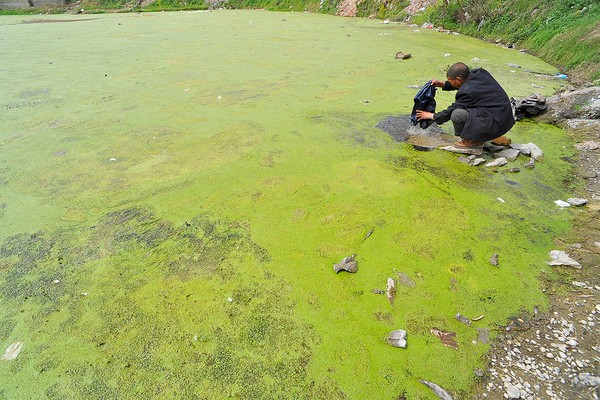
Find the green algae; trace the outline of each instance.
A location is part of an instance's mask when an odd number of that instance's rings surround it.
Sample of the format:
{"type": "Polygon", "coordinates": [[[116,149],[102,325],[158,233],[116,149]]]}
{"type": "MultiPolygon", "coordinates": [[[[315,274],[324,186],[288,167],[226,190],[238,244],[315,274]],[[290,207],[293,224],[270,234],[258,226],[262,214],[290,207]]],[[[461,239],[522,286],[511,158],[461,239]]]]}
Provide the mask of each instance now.
{"type": "MultiPolygon", "coordinates": [[[[453,393],[466,394],[488,345],[477,341],[477,328],[498,329],[512,316],[546,303],[538,277],[549,270],[544,262],[553,239],[570,228],[570,212],[556,207],[552,201],[566,196],[571,146],[562,130],[533,122],[519,122],[510,135],[516,143],[536,142],[545,152],[545,161],[516,175],[460,164],[452,153],[414,151],[411,146],[395,142],[374,126],[387,115],[409,114],[415,90],[405,87],[443,76],[448,65],[459,60],[490,69],[512,97],[528,96],[534,83],[549,95],[559,82],[523,71],[555,72],[553,68],[528,55],[464,37],[374,21],[317,15],[237,12],[107,15],[73,24],[21,24],[22,17],[0,17],[5,53],[2,117],[0,268],[0,346],[23,340],[24,348],[17,360],[0,362],[1,397],[14,398],[19,393],[32,398],[236,398],[351,399],[434,398],[418,379],[434,381],[453,393]],[[398,278],[398,271],[411,277],[415,287],[400,286],[393,305],[372,289],[384,289],[388,277],[398,278]],[[408,350],[395,349],[384,343],[388,332],[399,327],[408,331],[408,350]],[[355,275],[333,272],[333,263],[356,253],[360,271],[355,275]],[[460,350],[443,347],[430,328],[456,332],[460,350]],[[468,328],[452,318],[457,313],[472,317],[486,315],[468,328]],[[394,60],[397,50],[414,54],[410,60],[394,60]],[[500,269],[488,264],[493,253],[499,253],[500,269]],[[522,64],[516,71],[506,63],[522,64]]],[[[440,108],[453,101],[451,92],[437,95],[440,108]]]]}

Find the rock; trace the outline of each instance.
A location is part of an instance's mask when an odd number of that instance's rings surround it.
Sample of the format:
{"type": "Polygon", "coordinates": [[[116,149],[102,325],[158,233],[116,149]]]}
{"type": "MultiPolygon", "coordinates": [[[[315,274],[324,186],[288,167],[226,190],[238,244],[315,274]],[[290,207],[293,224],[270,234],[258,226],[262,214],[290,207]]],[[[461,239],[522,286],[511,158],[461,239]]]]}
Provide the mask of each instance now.
{"type": "Polygon", "coordinates": [[[533,143],[528,143],[528,145],[530,149],[531,154],[530,152],[531,157],[537,161],[541,161],[543,157],[544,153],[543,152],[538,146],[533,143]]]}
{"type": "Polygon", "coordinates": [[[2,360],[12,360],[16,359],[20,352],[22,348],[23,344],[24,343],[19,341],[9,345],[5,351],[4,355],[2,356],[2,360]]]}
{"type": "Polygon", "coordinates": [[[570,205],[575,206],[582,206],[588,203],[588,201],[587,199],[577,198],[571,198],[567,199],[567,201],[570,205]]]}
{"type": "Polygon", "coordinates": [[[581,151],[584,150],[596,150],[600,148],[600,142],[590,141],[586,141],[582,143],[577,143],[575,146],[576,149],[581,151]]]}
{"type": "Polygon", "coordinates": [[[526,156],[530,156],[531,154],[531,149],[529,145],[527,144],[515,144],[517,143],[509,145],[511,148],[517,150],[522,154],[526,156]]]}
{"type": "Polygon", "coordinates": [[[387,341],[391,346],[401,348],[406,348],[407,346],[407,332],[403,330],[399,329],[390,332],[387,338],[387,341]]]}
{"type": "Polygon", "coordinates": [[[411,57],[411,53],[397,52],[395,56],[396,59],[407,59],[411,57]]]}
{"type": "Polygon", "coordinates": [[[507,160],[505,157],[500,157],[484,165],[487,167],[497,167],[501,166],[506,165],[508,161],[507,160]]]}
{"type": "Polygon", "coordinates": [[[459,154],[480,155],[483,153],[483,146],[478,147],[466,148],[460,148],[453,145],[449,145],[451,146],[444,146],[439,149],[459,154]]]}
{"type": "Polygon", "coordinates": [[[471,320],[468,318],[464,316],[459,313],[457,313],[454,318],[458,321],[466,325],[471,325],[471,320]]]}
{"type": "Polygon", "coordinates": [[[494,157],[497,158],[503,157],[507,159],[509,161],[513,161],[517,158],[520,153],[520,150],[514,149],[510,148],[512,149],[505,149],[494,154],[494,157]]]}
{"type": "Polygon", "coordinates": [[[511,63],[507,63],[507,65],[513,68],[520,68],[522,67],[518,64],[511,63]]]}
{"type": "Polygon", "coordinates": [[[591,374],[587,373],[579,373],[578,376],[579,381],[583,384],[587,386],[593,387],[600,386],[600,378],[598,377],[592,376],[591,374]]]}
{"type": "Polygon", "coordinates": [[[471,163],[472,166],[478,166],[485,163],[487,161],[483,158],[475,158],[471,163]]]}
{"type": "Polygon", "coordinates": [[[562,122],[569,119],[590,119],[588,120],[600,119],[600,86],[593,86],[570,92],[564,92],[547,98],[548,113],[543,119],[551,122],[562,122]]]}
{"type": "Polygon", "coordinates": [[[335,272],[338,273],[342,270],[344,270],[351,273],[356,273],[358,268],[357,263],[355,259],[355,255],[351,255],[353,256],[348,256],[344,258],[338,263],[333,266],[335,272]]]}
{"type": "Polygon", "coordinates": [[[519,388],[513,385],[509,384],[507,384],[506,387],[507,394],[509,399],[520,399],[521,397],[519,388]]]}
{"type": "Polygon", "coordinates": [[[520,168],[516,167],[514,167],[509,169],[505,172],[512,173],[519,173],[521,171],[520,168]]]}
{"type": "Polygon", "coordinates": [[[529,161],[524,164],[523,165],[524,168],[533,169],[535,165],[535,161],[534,158],[530,158],[529,161]]]}
{"type": "Polygon", "coordinates": [[[460,156],[458,159],[458,161],[465,163],[469,165],[471,165],[472,161],[471,156],[460,156]]]}
{"type": "Polygon", "coordinates": [[[440,399],[445,400],[452,400],[452,397],[442,388],[438,385],[432,382],[425,380],[420,380],[420,382],[427,386],[434,391],[434,392],[440,399]]]}
{"type": "Polygon", "coordinates": [[[566,254],[565,252],[557,250],[552,250],[549,254],[552,260],[546,263],[549,265],[554,266],[571,266],[579,269],[581,268],[581,264],[566,254]]]}
{"type": "Polygon", "coordinates": [[[493,153],[504,150],[506,148],[502,145],[497,145],[491,142],[486,142],[484,145],[484,150],[489,151],[487,152],[493,153]]]}
{"type": "Polygon", "coordinates": [[[490,260],[490,264],[496,267],[498,267],[498,261],[499,255],[496,253],[495,253],[491,256],[490,260]]]}

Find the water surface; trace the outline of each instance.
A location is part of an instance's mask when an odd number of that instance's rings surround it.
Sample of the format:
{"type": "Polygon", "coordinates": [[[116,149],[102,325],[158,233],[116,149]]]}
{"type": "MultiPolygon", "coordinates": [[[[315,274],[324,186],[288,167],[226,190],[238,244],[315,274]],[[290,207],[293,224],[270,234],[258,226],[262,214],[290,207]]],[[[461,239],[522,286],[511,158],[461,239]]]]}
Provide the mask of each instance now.
{"type": "MultiPolygon", "coordinates": [[[[561,82],[525,70],[554,74],[556,69],[529,55],[462,36],[378,21],[296,13],[270,13],[257,10],[80,16],[0,16],[1,76],[0,122],[0,298],[0,350],[19,340],[24,344],[17,359],[0,361],[1,398],[111,399],[137,398],[344,399],[431,399],[435,396],[417,380],[432,380],[462,398],[474,380],[488,346],[479,339],[479,329],[489,330],[492,338],[509,317],[546,303],[539,277],[549,277],[545,263],[553,238],[567,230],[571,216],[552,202],[567,197],[562,183],[571,177],[564,158],[573,152],[563,131],[533,122],[517,124],[509,136],[517,143],[535,142],[547,155],[535,168],[511,175],[505,171],[526,161],[523,157],[498,172],[461,164],[455,155],[439,151],[419,152],[375,127],[385,116],[410,114],[415,85],[444,76],[448,66],[457,61],[488,69],[513,97],[553,92],[561,82]],[[385,289],[387,278],[399,280],[398,272],[408,276],[415,285],[399,286],[394,304],[372,289],[385,289]],[[409,348],[399,350],[384,343],[388,331],[407,329],[409,348]],[[355,253],[360,267],[356,274],[333,273],[333,264],[355,253]],[[458,350],[444,347],[429,329],[457,332],[458,350]],[[472,318],[486,316],[468,327],[453,319],[457,312],[472,318]],[[499,254],[500,269],[488,264],[493,253],[499,254]],[[393,58],[397,51],[413,54],[407,61],[393,58]]],[[[438,93],[439,108],[452,103],[452,93],[438,93]]]]}

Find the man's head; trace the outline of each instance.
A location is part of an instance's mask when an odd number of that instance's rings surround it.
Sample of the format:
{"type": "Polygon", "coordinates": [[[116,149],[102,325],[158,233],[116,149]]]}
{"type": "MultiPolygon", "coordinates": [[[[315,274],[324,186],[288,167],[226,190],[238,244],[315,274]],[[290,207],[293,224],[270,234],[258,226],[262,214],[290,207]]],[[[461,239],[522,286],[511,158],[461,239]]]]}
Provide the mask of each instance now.
{"type": "Polygon", "coordinates": [[[467,78],[470,72],[469,68],[465,63],[459,62],[454,64],[448,69],[447,74],[447,78],[451,85],[456,88],[460,88],[467,78]]]}

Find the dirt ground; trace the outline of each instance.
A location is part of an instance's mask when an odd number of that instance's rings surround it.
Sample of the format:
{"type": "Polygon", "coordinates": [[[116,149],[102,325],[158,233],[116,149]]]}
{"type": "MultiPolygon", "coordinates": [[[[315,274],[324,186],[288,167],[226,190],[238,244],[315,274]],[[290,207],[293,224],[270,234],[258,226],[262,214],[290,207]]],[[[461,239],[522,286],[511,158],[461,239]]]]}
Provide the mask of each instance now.
{"type": "Polygon", "coordinates": [[[578,152],[577,157],[569,161],[573,164],[575,173],[573,182],[583,182],[583,186],[576,184],[574,191],[579,198],[588,199],[588,204],[575,210],[575,227],[568,237],[556,238],[556,249],[563,250],[580,263],[582,268],[564,267],[553,267],[558,274],[558,278],[542,277],[542,288],[549,294],[550,306],[547,313],[542,313],[537,310],[528,310],[505,327],[487,357],[487,370],[473,371],[481,380],[469,398],[479,399],[600,399],[600,332],[598,328],[600,313],[600,192],[600,148],[595,147],[600,141],[600,120],[594,119],[569,119],[555,122],[566,128],[575,141],[578,152]]]}

